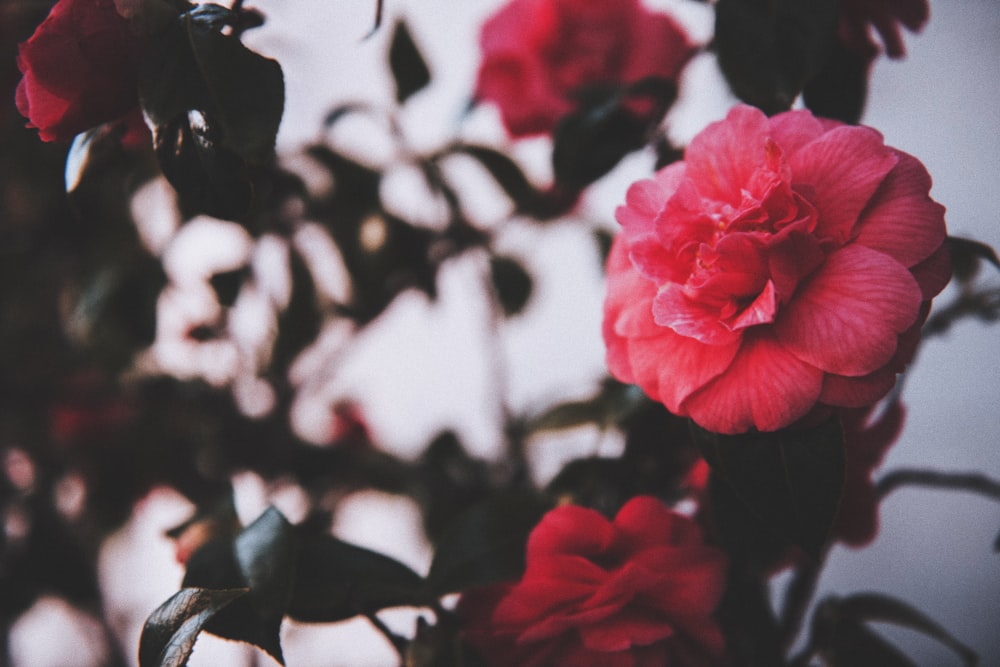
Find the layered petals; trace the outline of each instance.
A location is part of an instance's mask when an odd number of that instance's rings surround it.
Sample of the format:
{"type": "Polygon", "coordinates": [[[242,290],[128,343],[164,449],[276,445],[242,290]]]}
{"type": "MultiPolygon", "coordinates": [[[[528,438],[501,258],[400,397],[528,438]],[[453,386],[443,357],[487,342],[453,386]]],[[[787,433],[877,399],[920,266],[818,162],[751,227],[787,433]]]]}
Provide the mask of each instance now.
{"type": "Polygon", "coordinates": [[[689,417],[708,430],[724,433],[778,430],[826,406],[861,407],[873,404],[889,391],[911,357],[930,302],[950,278],[943,207],[929,198],[930,177],[916,158],[885,145],[879,132],[813,117],[808,111],[789,112],[770,118],[752,107],[736,106],[723,121],[710,125],[689,144],[684,160],[661,171],[654,179],[633,185],[616,215],[623,226],[608,261],[604,332],[610,370],[619,380],[634,383],[677,415],[689,417]]]}
{"type": "Polygon", "coordinates": [[[476,85],[476,98],[496,103],[509,134],[516,137],[550,133],[561,118],[576,109],[578,92],[588,87],[629,84],[651,76],[675,81],[684,65],[694,53],[694,47],[678,24],[666,14],[649,11],[639,0],[511,0],[485,21],[480,36],[482,58],[476,85]]]}
{"type": "Polygon", "coordinates": [[[531,665],[589,667],[620,665],[629,667],[680,664],[708,667],[718,662],[724,652],[724,638],[712,615],[724,591],[727,560],[722,552],[704,543],[698,525],[649,496],[629,500],[612,522],[593,510],[567,505],[548,512],[529,537],[526,570],[520,582],[489,587],[464,594],[458,609],[466,625],[466,635],[489,665],[531,665]]]}

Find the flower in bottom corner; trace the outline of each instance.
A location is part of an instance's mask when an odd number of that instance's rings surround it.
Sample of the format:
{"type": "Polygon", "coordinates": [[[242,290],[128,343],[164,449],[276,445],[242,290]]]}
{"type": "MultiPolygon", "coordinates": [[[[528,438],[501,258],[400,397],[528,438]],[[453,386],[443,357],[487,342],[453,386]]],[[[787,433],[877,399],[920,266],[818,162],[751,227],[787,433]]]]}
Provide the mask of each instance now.
{"type": "Polygon", "coordinates": [[[521,581],[474,589],[463,594],[459,607],[467,639],[489,665],[528,667],[623,667],[706,666],[718,664],[725,654],[724,638],[712,615],[725,588],[727,561],[723,552],[704,543],[699,527],[690,519],[673,511],[655,498],[643,496],[630,500],[611,522],[597,511],[577,506],[565,505],[548,512],[528,537],[526,569],[521,581]]]}
{"type": "Polygon", "coordinates": [[[633,185],[616,216],[622,227],[609,256],[603,330],[609,368],[618,380],[635,384],[674,413],[717,433],[779,430],[811,414],[870,406],[886,395],[914,353],[931,300],[951,278],[943,207],[930,198],[931,177],[916,158],[886,145],[877,130],[814,117],[809,111],[791,111],[771,117],[742,104],[694,137],[682,160],[633,185]]]}

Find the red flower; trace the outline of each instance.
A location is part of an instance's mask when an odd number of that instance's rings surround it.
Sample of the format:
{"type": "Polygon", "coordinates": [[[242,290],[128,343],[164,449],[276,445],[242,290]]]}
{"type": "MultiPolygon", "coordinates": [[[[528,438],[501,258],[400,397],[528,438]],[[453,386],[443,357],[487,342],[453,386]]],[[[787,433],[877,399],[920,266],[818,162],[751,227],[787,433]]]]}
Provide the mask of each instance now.
{"type": "Polygon", "coordinates": [[[668,15],[647,11],[638,0],[511,0],[483,25],[480,40],[483,57],[476,88],[478,98],[498,104],[505,125],[513,137],[551,132],[559,119],[575,109],[574,94],[585,86],[632,83],[647,77],[659,77],[674,80],[693,52],[693,47],[677,24],[668,15]]]}
{"type": "Polygon", "coordinates": [[[878,54],[879,48],[871,35],[870,27],[874,26],[885,45],[889,58],[901,58],[906,54],[901,31],[901,25],[914,32],[921,30],[929,18],[929,8],[927,0],[841,0],[841,12],[839,30],[839,38],[848,49],[870,60],[878,54]]]}
{"type": "Polygon", "coordinates": [[[918,159],[886,145],[875,130],[814,118],[808,111],[793,111],[770,118],[752,107],[738,106],[723,121],[710,125],[689,144],[684,161],[667,166],[654,179],[634,183],[616,217],[622,226],[608,261],[608,287],[603,328],[610,371],[621,381],[634,383],[677,415],[687,416],[708,430],[723,433],[778,430],[809,414],[816,406],[859,407],[875,404],[894,384],[896,375],[912,357],[929,304],[950,278],[943,207],[929,199],[930,178],[918,159]]]}
{"type": "Polygon", "coordinates": [[[18,111],[29,120],[28,127],[37,128],[43,141],[70,141],[77,134],[103,123],[121,118],[137,106],[137,72],[142,39],[131,31],[129,23],[117,13],[113,0],[59,0],[45,20],[28,40],[19,46],[17,64],[23,76],[15,94],[18,111]]]}
{"type": "Polygon", "coordinates": [[[900,402],[894,401],[888,405],[882,413],[872,420],[872,408],[842,411],[845,440],[846,465],[844,490],[839,510],[831,532],[834,539],[853,547],[865,546],[874,539],[878,531],[878,514],[879,502],[872,476],[873,471],[879,466],[889,448],[900,435],[906,411],[900,402]]]}
{"type": "Polygon", "coordinates": [[[638,497],[625,504],[612,523],[595,511],[576,506],[562,506],[548,513],[529,536],[526,571],[520,582],[484,588],[464,594],[459,609],[467,623],[467,637],[490,665],[528,667],[618,667],[680,665],[712,665],[724,652],[724,638],[711,616],[724,590],[726,562],[722,552],[703,543],[698,527],[691,520],[674,512],[652,497],[638,497]]]}

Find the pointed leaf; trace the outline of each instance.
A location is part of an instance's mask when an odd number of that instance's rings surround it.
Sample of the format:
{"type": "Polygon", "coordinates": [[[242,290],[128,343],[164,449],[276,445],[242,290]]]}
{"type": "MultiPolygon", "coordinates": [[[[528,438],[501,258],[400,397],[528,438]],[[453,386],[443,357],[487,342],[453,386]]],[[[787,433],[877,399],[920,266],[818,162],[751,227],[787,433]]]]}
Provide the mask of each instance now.
{"type": "Polygon", "coordinates": [[[347,619],[360,614],[370,614],[392,606],[419,606],[428,602],[423,592],[423,578],[403,564],[382,554],[347,543],[325,533],[304,538],[297,562],[296,580],[288,610],[288,616],[303,622],[334,622],[347,619]]]}
{"type": "Polygon", "coordinates": [[[429,69],[412,37],[408,28],[403,21],[399,21],[396,25],[390,46],[389,55],[389,63],[395,86],[396,98],[400,104],[404,103],[407,99],[430,83],[431,77],[429,69]]]}
{"type": "Polygon", "coordinates": [[[517,260],[503,256],[495,256],[490,259],[491,279],[493,287],[497,300],[505,315],[509,317],[519,314],[526,306],[531,296],[533,284],[532,278],[525,269],[517,260]]]}
{"type": "Polygon", "coordinates": [[[849,49],[838,40],[835,39],[830,56],[819,72],[806,83],[803,92],[803,102],[815,115],[840,120],[846,123],[857,124],[864,110],[868,89],[869,59],[849,49]]]}
{"type": "Polygon", "coordinates": [[[883,622],[905,627],[921,633],[935,639],[955,652],[967,666],[973,667],[979,662],[975,652],[959,641],[938,623],[910,605],[895,598],[875,593],[864,593],[850,596],[839,601],[840,614],[864,622],[883,622]]]}
{"type": "Polygon", "coordinates": [[[231,307],[235,302],[242,286],[245,281],[250,278],[252,273],[248,267],[244,267],[239,269],[213,274],[209,280],[210,285],[215,293],[219,304],[225,307],[231,307]]]}
{"type": "Polygon", "coordinates": [[[828,665],[832,667],[917,667],[917,665],[893,645],[862,624],[850,621],[844,621],[838,625],[838,632],[831,640],[831,644],[822,651],[828,665]]]}
{"type": "Polygon", "coordinates": [[[719,0],[716,6],[715,43],[720,66],[734,92],[744,101],[772,114],[789,109],[807,81],[813,78],[826,62],[836,34],[839,14],[837,0],[719,0]]]}
{"type": "Polygon", "coordinates": [[[157,38],[157,43],[146,49],[140,73],[139,95],[142,107],[155,126],[167,126],[196,110],[219,124],[221,146],[250,162],[259,162],[271,157],[284,106],[284,83],[280,64],[247,49],[236,36],[220,33],[217,12],[206,12],[204,4],[200,9],[185,13],[157,38]]]}
{"type": "Polygon", "coordinates": [[[508,156],[494,149],[482,146],[465,144],[457,144],[450,149],[448,153],[462,153],[470,156],[480,163],[514,203],[515,207],[520,211],[530,210],[533,203],[537,202],[541,194],[530,182],[518,164],[508,156]]]}
{"type": "Polygon", "coordinates": [[[801,548],[813,558],[819,559],[827,543],[830,529],[836,516],[844,483],[844,438],[840,419],[833,418],[816,427],[767,433],[751,433],[733,436],[714,434],[692,424],[693,434],[706,460],[721,480],[727,483],[752,513],[760,519],[763,525],[801,548]]]}
{"type": "Polygon", "coordinates": [[[138,658],[140,667],[181,667],[186,664],[198,635],[207,621],[220,610],[234,600],[246,593],[247,589],[212,590],[197,588],[184,588],[158,607],[147,619],[140,638],[138,658]]]}
{"type": "Polygon", "coordinates": [[[966,282],[974,278],[978,272],[981,261],[986,260],[1000,270],[1000,261],[995,250],[985,243],[959,237],[949,236],[947,242],[951,258],[954,276],[961,281],[966,282]]]}
{"type": "Polygon", "coordinates": [[[494,498],[469,510],[458,518],[438,544],[428,577],[429,592],[438,596],[468,588],[517,578],[523,572],[528,535],[551,504],[536,494],[512,494],[494,498]]]}
{"type": "Polygon", "coordinates": [[[293,586],[297,551],[297,541],[294,529],[277,510],[271,507],[232,541],[221,539],[207,544],[189,558],[183,585],[210,588],[249,587],[249,593],[206,623],[206,631],[230,639],[248,642],[261,648],[283,664],[279,633],[282,619],[288,607],[293,586]]]}

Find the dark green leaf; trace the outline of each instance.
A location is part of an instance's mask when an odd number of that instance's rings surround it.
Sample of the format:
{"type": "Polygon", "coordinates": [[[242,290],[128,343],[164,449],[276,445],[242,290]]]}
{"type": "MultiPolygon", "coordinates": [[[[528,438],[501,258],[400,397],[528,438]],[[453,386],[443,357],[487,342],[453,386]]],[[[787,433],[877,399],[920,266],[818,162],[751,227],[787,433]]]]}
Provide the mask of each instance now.
{"type": "Polygon", "coordinates": [[[190,557],[183,585],[217,589],[226,588],[249,587],[249,593],[212,618],[206,625],[206,631],[230,639],[248,642],[261,648],[283,664],[279,633],[281,621],[288,608],[294,581],[298,546],[294,529],[273,506],[246,528],[232,541],[221,539],[210,542],[190,557]]]}
{"type": "Polygon", "coordinates": [[[634,414],[647,403],[639,387],[608,380],[601,387],[598,393],[591,398],[558,404],[529,419],[525,427],[529,433],[566,429],[591,424],[604,428],[615,426],[634,414]]]}
{"type": "Polygon", "coordinates": [[[863,112],[867,96],[869,69],[869,59],[849,49],[838,40],[835,39],[830,56],[817,74],[805,84],[803,92],[803,102],[815,115],[839,120],[851,124],[857,124],[863,112]]]}
{"type": "Polygon", "coordinates": [[[407,99],[430,83],[431,77],[429,69],[411,35],[409,30],[403,21],[399,21],[396,25],[390,46],[389,55],[389,63],[395,86],[396,99],[400,104],[404,103],[407,99]]]}
{"type": "Polygon", "coordinates": [[[428,603],[423,593],[423,579],[408,567],[389,557],[339,540],[325,533],[304,538],[296,566],[297,577],[288,611],[290,617],[305,622],[334,622],[347,619],[360,614],[370,614],[387,607],[400,606],[418,606],[428,603]]]}
{"type": "Polygon", "coordinates": [[[837,634],[833,636],[830,645],[823,650],[822,654],[831,667],[917,667],[917,665],[893,645],[862,624],[850,621],[845,621],[838,625],[837,634]]]}
{"type": "Polygon", "coordinates": [[[494,149],[477,145],[457,144],[450,149],[449,153],[462,153],[468,155],[478,161],[488,172],[514,203],[515,207],[520,211],[530,209],[541,195],[529,181],[519,166],[508,156],[494,149]]]}
{"type": "Polygon", "coordinates": [[[981,261],[985,260],[1000,270],[1000,259],[993,248],[984,243],[964,238],[949,236],[947,242],[951,258],[953,274],[955,278],[963,282],[968,282],[978,274],[981,261]]]}
{"type": "Polygon", "coordinates": [[[220,304],[225,307],[231,307],[235,302],[241,287],[251,273],[247,267],[220,273],[212,275],[209,281],[220,304]]]}
{"type": "Polygon", "coordinates": [[[140,638],[138,655],[140,667],[181,667],[186,664],[198,635],[207,621],[221,609],[237,598],[245,594],[247,589],[212,590],[197,588],[184,588],[158,607],[147,619],[140,638]]]}
{"type": "Polygon", "coordinates": [[[789,109],[805,84],[819,72],[827,60],[836,35],[839,13],[837,0],[720,0],[716,5],[715,44],[720,66],[735,94],[743,100],[771,114],[789,109]]]}
{"type": "Polygon", "coordinates": [[[710,433],[696,426],[692,426],[695,439],[713,470],[769,529],[798,546],[815,559],[820,559],[828,540],[829,532],[837,513],[844,482],[845,459],[843,430],[839,419],[833,418],[813,428],[729,436],[710,433]]]}
{"type": "Polygon", "coordinates": [[[287,307],[280,315],[277,328],[278,334],[272,353],[272,367],[279,373],[284,373],[290,363],[304,348],[316,340],[322,325],[322,315],[319,309],[315,284],[309,268],[299,253],[292,249],[289,255],[292,293],[287,307]]]}
{"type": "Polygon", "coordinates": [[[910,605],[898,599],[875,593],[854,594],[838,601],[839,613],[844,617],[864,622],[879,622],[888,623],[908,628],[935,639],[954,651],[967,666],[973,667],[979,662],[975,652],[959,641],[938,623],[910,605]]]}
{"type": "Polygon", "coordinates": [[[495,256],[490,259],[491,281],[499,304],[508,317],[520,313],[529,301],[532,291],[533,282],[531,277],[521,264],[517,260],[503,256],[495,256]]]}
{"type": "Polygon", "coordinates": [[[167,280],[161,264],[155,258],[143,254],[130,257],[120,257],[94,274],[86,276],[81,282],[79,292],[75,293],[68,325],[72,336],[88,346],[112,369],[120,369],[131,363],[135,353],[151,344],[155,337],[157,299],[167,280]]]}
{"type": "Polygon", "coordinates": [[[583,92],[578,110],[562,119],[555,129],[552,160],[556,183],[565,188],[582,189],[606,174],[627,154],[644,146],[650,133],[675,98],[676,90],[671,83],[650,77],[622,90],[596,90],[583,92]],[[649,106],[640,113],[635,109],[649,106]]]}
{"type": "Polygon", "coordinates": [[[511,494],[493,498],[461,515],[446,533],[437,547],[428,578],[428,587],[431,594],[439,596],[471,587],[515,579],[523,572],[526,546],[528,535],[551,504],[535,494],[511,494]]]}
{"type": "Polygon", "coordinates": [[[246,163],[241,157],[221,145],[218,126],[213,118],[198,111],[192,111],[166,123],[158,125],[154,131],[154,150],[164,175],[178,193],[182,210],[188,216],[201,213],[224,219],[240,219],[249,210],[253,197],[253,187],[246,163]]]}
{"type": "Polygon", "coordinates": [[[235,36],[221,34],[215,13],[194,11],[184,14],[157,38],[157,42],[146,50],[140,74],[139,95],[144,111],[157,127],[172,125],[193,111],[199,112],[219,125],[219,141],[222,147],[249,162],[261,162],[271,157],[284,106],[284,84],[281,69],[277,62],[250,51],[235,36]]]}
{"type": "Polygon", "coordinates": [[[425,489],[421,502],[425,532],[434,544],[439,542],[444,533],[462,512],[485,500],[491,494],[490,468],[486,461],[471,458],[454,432],[446,431],[437,435],[427,447],[420,459],[420,478],[425,489]]]}

